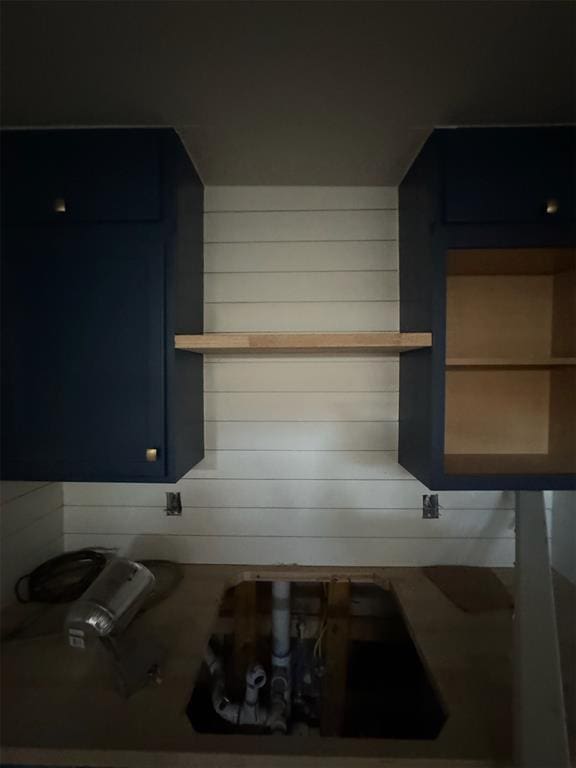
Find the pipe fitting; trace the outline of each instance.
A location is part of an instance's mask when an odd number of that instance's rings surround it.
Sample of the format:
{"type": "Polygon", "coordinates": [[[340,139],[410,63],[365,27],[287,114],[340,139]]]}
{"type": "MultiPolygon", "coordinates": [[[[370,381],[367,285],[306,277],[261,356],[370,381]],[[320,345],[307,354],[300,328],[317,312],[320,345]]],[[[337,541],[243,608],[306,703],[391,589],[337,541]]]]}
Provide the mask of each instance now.
{"type": "Polygon", "coordinates": [[[247,686],[257,689],[261,688],[266,684],[267,678],[264,668],[259,664],[255,664],[248,668],[246,675],[246,682],[247,686]]]}
{"type": "Polygon", "coordinates": [[[287,733],[290,713],[291,695],[290,652],[291,648],[290,635],[290,601],[291,583],[276,581],[272,583],[272,646],[271,705],[269,710],[259,705],[259,690],[266,684],[267,678],[264,668],[259,664],[251,665],[246,672],[246,689],[244,703],[231,702],[225,695],[224,669],[221,661],[209,646],[206,651],[205,660],[212,678],[212,701],[215,711],[224,719],[237,725],[256,725],[268,727],[275,733],[287,733]]]}

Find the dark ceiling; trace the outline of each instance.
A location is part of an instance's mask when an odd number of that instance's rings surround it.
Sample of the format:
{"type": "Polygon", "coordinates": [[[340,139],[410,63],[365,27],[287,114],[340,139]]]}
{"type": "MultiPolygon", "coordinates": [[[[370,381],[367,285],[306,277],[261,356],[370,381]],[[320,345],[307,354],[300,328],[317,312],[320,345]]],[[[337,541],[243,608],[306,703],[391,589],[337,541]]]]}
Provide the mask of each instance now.
{"type": "Polygon", "coordinates": [[[35,2],[2,2],[3,118],[4,125],[176,125],[207,184],[318,185],[395,185],[429,131],[436,125],[574,123],[576,4],[572,2],[477,1],[325,2],[189,2],[182,0],[35,2]]]}

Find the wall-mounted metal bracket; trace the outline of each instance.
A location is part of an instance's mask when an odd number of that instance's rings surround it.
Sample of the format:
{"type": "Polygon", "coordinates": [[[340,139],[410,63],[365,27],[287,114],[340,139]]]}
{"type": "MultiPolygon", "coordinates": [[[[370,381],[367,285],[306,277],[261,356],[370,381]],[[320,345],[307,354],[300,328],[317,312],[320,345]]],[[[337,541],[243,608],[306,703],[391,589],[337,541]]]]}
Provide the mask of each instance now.
{"type": "Polygon", "coordinates": [[[423,495],[423,519],[438,519],[440,515],[439,510],[439,503],[437,494],[432,494],[428,495],[423,495]]]}
{"type": "Polygon", "coordinates": [[[181,516],[182,512],[182,505],[180,492],[166,492],[166,507],[165,509],[167,516],[181,516]]]}

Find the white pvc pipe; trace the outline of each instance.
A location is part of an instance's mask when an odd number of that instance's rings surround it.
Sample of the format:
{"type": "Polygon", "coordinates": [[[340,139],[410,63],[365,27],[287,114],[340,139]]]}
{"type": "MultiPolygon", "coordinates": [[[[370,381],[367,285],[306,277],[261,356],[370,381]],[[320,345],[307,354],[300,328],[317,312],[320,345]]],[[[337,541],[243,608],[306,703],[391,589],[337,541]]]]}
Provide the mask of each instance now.
{"type": "Polygon", "coordinates": [[[272,623],[273,645],[273,664],[275,663],[279,666],[285,666],[285,661],[290,654],[290,582],[276,581],[272,583],[272,623]]]}
{"type": "Polygon", "coordinates": [[[269,713],[267,709],[259,705],[259,690],[266,682],[266,675],[264,669],[259,665],[250,666],[246,674],[246,689],[245,700],[242,704],[229,701],[226,694],[223,666],[221,661],[213,652],[209,646],[205,653],[205,661],[212,677],[212,704],[217,714],[225,720],[236,725],[268,725],[269,713]]]}
{"type": "Polygon", "coordinates": [[[213,678],[212,701],[215,711],[224,719],[237,725],[248,724],[266,725],[275,733],[286,733],[288,729],[288,720],[290,712],[291,694],[290,653],[290,625],[291,621],[290,604],[291,582],[272,582],[272,672],[270,684],[271,710],[258,706],[259,689],[267,682],[264,670],[258,665],[248,668],[246,676],[246,693],[245,700],[242,704],[229,701],[225,694],[225,683],[222,663],[209,646],[204,658],[213,678]]]}
{"type": "Polygon", "coordinates": [[[274,581],[272,585],[272,628],[273,642],[271,688],[271,709],[268,723],[274,733],[287,733],[291,696],[290,655],[290,596],[291,588],[290,582],[274,581]]]}
{"type": "Polygon", "coordinates": [[[259,706],[259,690],[266,684],[266,674],[264,670],[260,665],[256,664],[248,668],[246,675],[246,684],[245,699],[240,712],[240,724],[266,725],[269,714],[267,708],[259,706]]]}

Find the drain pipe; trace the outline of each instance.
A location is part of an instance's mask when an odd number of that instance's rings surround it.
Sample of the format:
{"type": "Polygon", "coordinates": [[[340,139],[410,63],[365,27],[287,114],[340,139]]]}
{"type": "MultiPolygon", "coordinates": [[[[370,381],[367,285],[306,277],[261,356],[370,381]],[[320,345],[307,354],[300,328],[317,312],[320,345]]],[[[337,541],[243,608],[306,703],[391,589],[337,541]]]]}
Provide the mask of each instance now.
{"type": "Polygon", "coordinates": [[[270,710],[259,706],[258,700],[259,690],[266,682],[266,674],[260,665],[251,666],[246,672],[246,694],[244,703],[231,702],[226,696],[224,674],[222,663],[209,646],[205,654],[205,660],[212,678],[212,703],[215,710],[222,718],[236,725],[259,725],[269,727],[273,733],[283,734],[287,733],[291,702],[290,607],[290,582],[272,582],[272,666],[270,702],[270,710]]]}
{"type": "Polygon", "coordinates": [[[232,702],[226,697],[223,666],[221,661],[209,646],[206,650],[204,659],[212,678],[212,703],[215,711],[225,720],[238,725],[240,718],[240,704],[232,702]]]}
{"type": "Polygon", "coordinates": [[[249,667],[246,674],[246,686],[245,699],[243,703],[232,702],[226,697],[224,674],[221,660],[216,656],[209,646],[205,654],[205,660],[213,680],[212,691],[212,703],[215,711],[225,720],[236,725],[255,725],[264,726],[268,724],[269,714],[268,709],[259,706],[259,690],[266,684],[266,674],[263,668],[257,664],[249,667]]]}
{"type": "Polygon", "coordinates": [[[245,699],[240,712],[240,723],[246,725],[254,725],[263,726],[267,725],[269,714],[267,708],[259,706],[259,691],[266,683],[266,674],[261,665],[256,664],[249,667],[246,674],[246,684],[245,699]]]}
{"type": "Polygon", "coordinates": [[[272,631],[273,641],[271,687],[271,705],[268,724],[274,733],[286,733],[288,720],[290,713],[291,690],[290,655],[290,582],[276,581],[272,583],[272,631]]]}

